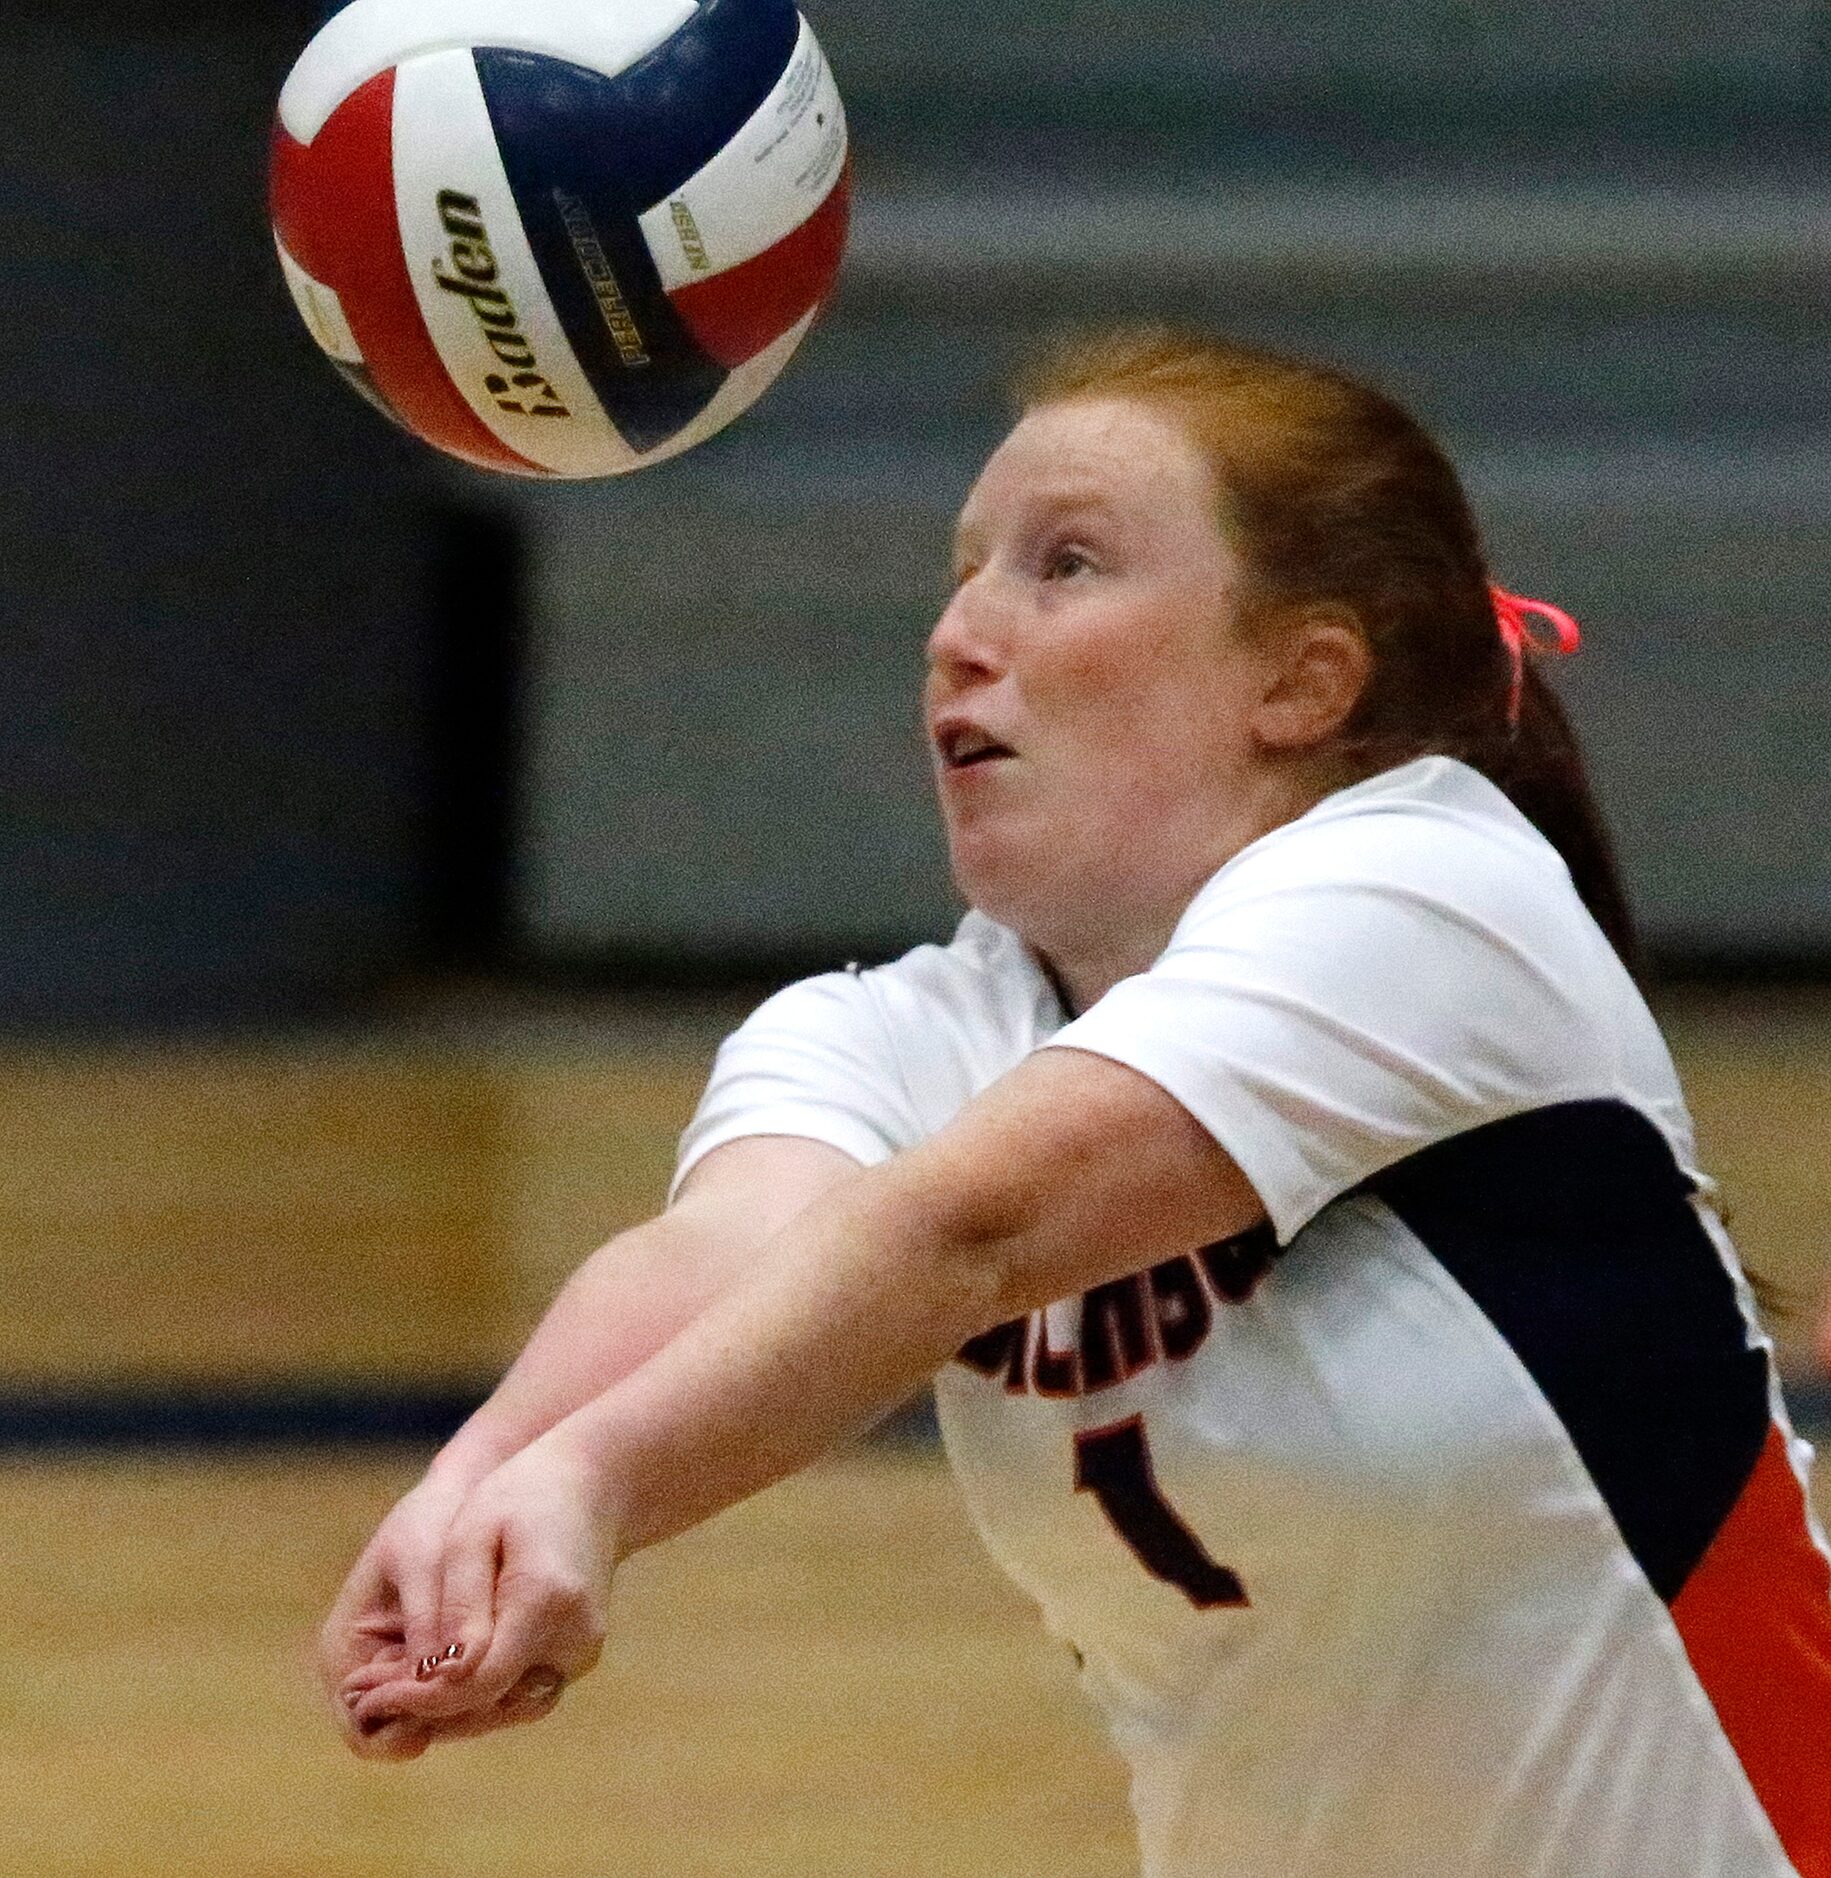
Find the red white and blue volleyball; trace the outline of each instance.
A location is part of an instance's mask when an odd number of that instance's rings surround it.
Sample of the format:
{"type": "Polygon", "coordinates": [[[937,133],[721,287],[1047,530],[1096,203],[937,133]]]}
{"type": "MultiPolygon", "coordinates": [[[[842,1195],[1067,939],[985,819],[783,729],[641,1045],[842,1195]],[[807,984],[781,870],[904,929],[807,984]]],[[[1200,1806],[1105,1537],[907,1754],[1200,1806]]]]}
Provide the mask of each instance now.
{"type": "Polygon", "coordinates": [[[296,303],[319,346],[360,390],[425,441],[491,471],[586,479],[626,472],[688,450],[743,412],[781,372],[831,291],[846,237],[849,193],[846,125],[834,78],[793,0],[352,0],[308,44],[281,90],[273,149],[270,208],[281,262],[296,303]]]}

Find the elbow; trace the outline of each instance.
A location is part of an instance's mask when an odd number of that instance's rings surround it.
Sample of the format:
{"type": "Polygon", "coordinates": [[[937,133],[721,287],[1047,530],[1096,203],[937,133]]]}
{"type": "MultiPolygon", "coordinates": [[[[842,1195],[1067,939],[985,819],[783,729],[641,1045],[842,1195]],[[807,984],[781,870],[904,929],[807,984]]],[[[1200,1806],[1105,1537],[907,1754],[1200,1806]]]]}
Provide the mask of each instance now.
{"type": "Polygon", "coordinates": [[[1034,1227],[1019,1208],[987,1203],[983,1197],[930,1194],[899,1208],[908,1226],[907,1246],[922,1289],[927,1292],[930,1320],[952,1340],[949,1348],[1033,1307],[1034,1261],[1025,1255],[1034,1227]]]}
{"type": "Polygon", "coordinates": [[[949,1234],[936,1245],[930,1261],[937,1289],[939,1310],[952,1339],[951,1348],[997,1324],[1026,1312],[1033,1306],[1021,1277],[1021,1266],[1013,1239],[992,1232],[965,1235],[949,1234]]]}

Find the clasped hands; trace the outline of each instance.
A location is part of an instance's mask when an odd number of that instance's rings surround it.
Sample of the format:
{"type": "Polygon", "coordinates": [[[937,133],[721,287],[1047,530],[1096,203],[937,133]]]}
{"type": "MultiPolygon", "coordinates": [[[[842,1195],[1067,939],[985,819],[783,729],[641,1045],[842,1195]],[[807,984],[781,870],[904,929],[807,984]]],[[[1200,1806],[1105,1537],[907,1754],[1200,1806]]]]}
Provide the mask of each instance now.
{"type": "Polygon", "coordinates": [[[476,1479],[436,1467],[391,1510],[354,1566],[319,1635],[317,1668],[349,1747],[365,1759],[413,1759],[433,1745],[539,1719],[551,1710],[565,1685],[593,1668],[602,1648],[611,1557],[596,1480],[588,1463],[561,1439],[549,1434],[476,1479]]]}

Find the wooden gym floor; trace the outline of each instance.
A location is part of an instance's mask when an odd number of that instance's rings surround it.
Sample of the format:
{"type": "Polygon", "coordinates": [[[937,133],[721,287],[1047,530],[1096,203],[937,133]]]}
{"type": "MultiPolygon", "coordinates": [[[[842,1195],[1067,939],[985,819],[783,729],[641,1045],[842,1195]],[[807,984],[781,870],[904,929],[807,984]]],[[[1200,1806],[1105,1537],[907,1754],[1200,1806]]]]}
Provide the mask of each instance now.
{"type": "MultiPolygon", "coordinates": [[[[1020,1878],[1114,1878],[1133,1870],[1120,1776],[1075,1695],[1067,1662],[982,1557],[933,1457],[880,1450],[846,1456],[632,1565],[620,1583],[606,1664],[540,1727],[383,1769],[347,1758],[318,1714],[302,1663],[309,1632],[350,1558],[421,1456],[294,1451],[243,1458],[9,1456],[0,1468],[0,1518],[10,1565],[0,1615],[0,1878],[927,1878],[995,1870],[1020,1878]]],[[[399,1387],[486,1381],[581,1251],[654,1204],[712,1042],[731,1014],[619,1007],[402,1024],[381,1035],[234,1049],[17,1051],[0,1060],[0,1115],[13,1177],[0,1203],[10,1274],[0,1298],[0,1380],[7,1391],[320,1383],[399,1387]]],[[[1671,1002],[1663,1013],[1744,1252],[1809,1308],[1831,1257],[1831,997],[1748,994],[1671,1002]]],[[[1810,1308],[1779,1327],[1790,1363],[1803,1366],[1810,1308]]]]}
{"type": "Polygon", "coordinates": [[[0,1873],[19,1878],[918,1878],[997,1871],[1019,1878],[1116,1878],[1132,1869],[1121,1779],[1075,1694],[1068,1663],[980,1554],[937,1463],[880,1454],[833,1463],[630,1565],[617,1585],[613,1636],[603,1664],[536,1727],[435,1752],[401,1768],[358,1763],[337,1744],[302,1668],[307,1632],[375,1520],[415,1473],[411,1459],[286,1459],[204,1464],[168,1461],[16,1467],[0,1472],[0,1513],[10,1564],[0,1621],[0,1873]]]}

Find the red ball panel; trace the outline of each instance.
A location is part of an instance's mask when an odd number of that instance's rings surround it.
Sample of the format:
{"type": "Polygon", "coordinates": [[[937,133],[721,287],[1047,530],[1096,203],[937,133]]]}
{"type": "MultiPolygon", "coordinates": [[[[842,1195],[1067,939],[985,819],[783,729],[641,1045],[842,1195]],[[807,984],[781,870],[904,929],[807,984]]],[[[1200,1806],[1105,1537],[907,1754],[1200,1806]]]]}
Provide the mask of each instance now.
{"type": "Polygon", "coordinates": [[[279,240],[305,272],[336,293],[373,385],[412,430],[434,444],[483,467],[542,475],[547,472],[501,443],[457,392],[425,328],[402,251],[393,184],[392,137],[393,74],[391,69],[368,81],[342,102],[309,145],[299,143],[276,121],[272,150],[271,215],[279,240]]]}
{"type": "Polygon", "coordinates": [[[686,283],[668,296],[699,343],[718,362],[733,369],[763,350],[825,298],[836,275],[845,244],[849,220],[850,167],[848,162],[825,199],[807,220],[764,251],[709,278],[686,283]]]}

